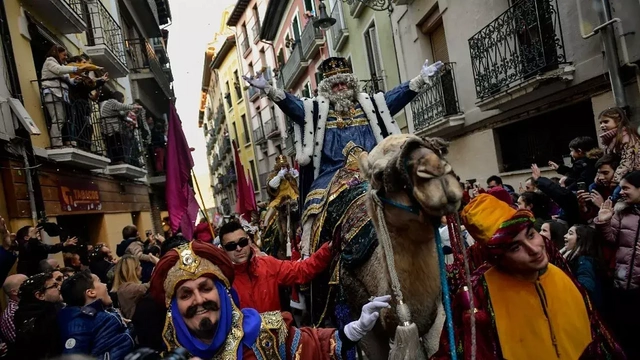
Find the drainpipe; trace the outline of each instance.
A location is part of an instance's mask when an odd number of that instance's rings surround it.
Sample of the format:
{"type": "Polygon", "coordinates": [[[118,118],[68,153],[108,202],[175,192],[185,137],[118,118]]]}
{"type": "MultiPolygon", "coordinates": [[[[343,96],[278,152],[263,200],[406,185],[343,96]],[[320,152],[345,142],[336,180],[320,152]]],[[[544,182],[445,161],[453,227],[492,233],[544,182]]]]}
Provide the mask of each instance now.
{"type": "Polygon", "coordinates": [[[593,0],[593,4],[596,8],[601,25],[595,28],[592,33],[582,36],[586,39],[600,32],[602,41],[604,47],[613,95],[616,106],[623,108],[628,106],[624,89],[620,74],[620,64],[615,35],[615,30],[612,25],[621,20],[617,18],[612,18],[609,0],[593,0]]]}

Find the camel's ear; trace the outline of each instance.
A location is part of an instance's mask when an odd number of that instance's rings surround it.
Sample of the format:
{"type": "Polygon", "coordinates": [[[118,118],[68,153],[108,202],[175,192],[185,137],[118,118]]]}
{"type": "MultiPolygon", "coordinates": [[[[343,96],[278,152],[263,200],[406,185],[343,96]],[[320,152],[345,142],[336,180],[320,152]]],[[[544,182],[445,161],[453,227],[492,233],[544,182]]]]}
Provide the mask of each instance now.
{"type": "Polygon", "coordinates": [[[358,163],[360,171],[366,176],[368,177],[369,172],[368,157],[369,154],[367,152],[363,151],[361,153],[358,158],[358,163]]]}

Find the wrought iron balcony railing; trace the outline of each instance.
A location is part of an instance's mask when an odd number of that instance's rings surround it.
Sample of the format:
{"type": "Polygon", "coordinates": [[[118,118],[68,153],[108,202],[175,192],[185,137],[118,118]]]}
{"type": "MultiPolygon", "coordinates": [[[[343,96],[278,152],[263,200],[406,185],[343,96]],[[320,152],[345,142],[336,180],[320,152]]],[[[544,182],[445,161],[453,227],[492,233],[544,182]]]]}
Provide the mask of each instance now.
{"type": "Polygon", "coordinates": [[[149,42],[142,38],[136,39],[127,39],[126,42],[127,52],[129,56],[129,69],[135,72],[140,72],[146,70],[151,70],[156,80],[167,98],[171,98],[170,82],[157,56],[153,47],[149,42]]]}
{"type": "Polygon", "coordinates": [[[301,63],[303,58],[302,51],[302,47],[299,40],[294,43],[294,48],[289,57],[284,65],[281,70],[281,75],[283,78],[284,87],[289,87],[293,81],[293,77],[300,68],[301,63]]]}
{"type": "Polygon", "coordinates": [[[264,132],[267,138],[272,138],[280,136],[280,132],[278,128],[276,120],[274,118],[267,120],[264,124],[264,132]]]}
{"type": "Polygon", "coordinates": [[[362,91],[372,96],[377,93],[385,91],[384,84],[384,80],[382,77],[378,77],[374,75],[371,79],[363,80],[360,81],[364,83],[362,86],[362,91]]]}
{"type": "Polygon", "coordinates": [[[320,46],[316,42],[316,40],[323,40],[323,35],[322,30],[313,26],[313,21],[309,20],[306,25],[301,35],[301,41],[303,56],[304,60],[309,60],[313,54],[314,48],[318,48],[320,46]]]}
{"type": "Polygon", "coordinates": [[[560,64],[566,61],[561,25],[556,0],[520,0],[513,5],[468,40],[469,44],[477,97],[481,99],[491,96],[506,89],[517,82],[547,71],[555,69],[560,64]]]}
{"type": "Polygon", "coordinates": [[[460,113],[453,63],[446,63],[437,77],[433,78],[432,83],[423,90],[410,104],[413,116],[414,130],[417,133],[427,128],[442,118],[460,113]]]}
{"type": "Polygon", "coordinates": [[[254,41],[254,43],[257,43],[260,39],[260,33],[261,29],[259,20],[260,19],[256,18],[254,19],[254,23],[252,27],[252,34],[254,41]]]}
{"type": "Polygon", "coordinates": [[[245,34],[245,36],[241,43],[241,48],[242,54],[247,54],[250,49],[249,41],[248,39],[248,35],[245,34]]]}
{"type": "Polygon", "coordinates": [[[99,0],[94,0],[88,8],[88,14],[89,24],[91,31],[87,31],[87,38],[88,46],[105,45],[123,65],[127,64],[125,52],[124,48],[123,33],[121,28],[117,22],[103,4],[99,0]]]}
{"type": "Polygon", "coordinates": [[[266,141],[266,140],[263,127],[261,126],[257,127],[259,128],[253,130],[254,140],[256,144],[260,144],[266,141]]]}
{"type": "Polygon", "coordinates": [[[342,2],[336,2],[331,12],[331,17],[337,20],[335,24],[331,28],[332,39],[333,45],[333,49],[337,51],[343,45],[344,41],[349,34],[344,17],[342,6],[342,2]]]}
{"type": "Polygon", "coordinates": [[[249,100],[252,101],[260,98],[260,90],[252,86],[249,86],[247,90],[249,100]]]}

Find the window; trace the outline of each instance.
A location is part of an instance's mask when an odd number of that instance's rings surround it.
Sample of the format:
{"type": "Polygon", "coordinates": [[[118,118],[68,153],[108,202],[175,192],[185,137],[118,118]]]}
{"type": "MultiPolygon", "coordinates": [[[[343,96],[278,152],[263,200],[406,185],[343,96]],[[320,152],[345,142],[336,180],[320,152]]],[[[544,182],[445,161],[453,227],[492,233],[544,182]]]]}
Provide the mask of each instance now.
{"type": "Polygon", "coordinates": [[[371,78],[371,85],[374,92],[384,91],[384,87],[382,65],[382,61],[380,57],[380,53],[377,38],[377,32],[374,22],[364,34],[365,43],[365,47],[371,78]]]}
{"type": "Polygon", "coordinates": [[[228,81],[225,83],[225,87],[226,91],[224,95],[225,98],[227,103],[228,107],[232,109],[233,105],[231,97],[230,85],[228,81]]]}
{"type": "Polygon", "coordinates": [[[243,115],[241,116],[244,135],[244,137],[245,145],[250,143],[251,142],[250,137],[249,130],[248,132],[249,127],[247,126],[246,115],[243,115]]]}
{"type": "Polygon", "coordinates": [[[430,32],[429,37],[431,45],[433,58],[433,62],[440,61],[445,62],[449,62],[449,57],[444,27],[441,21],[438,26],[430,32]]]}
{"type": "Polygon", "coordinates": [[[495,129],[496,146],[502,159],[500,168],[501,172],[506,172],[529,169],[532,163],[541,166],[547,166],[549,160],[559,164],[563,164],[563,157],[568,155],[568,144],[574,138],[580,136],[589,136],[597,140],[595,128],[593,121],[594,114],[589,100],[553,111],[495,129]],[[549,131],[552,127],[555,131],[549,131]]]}
{"type": "Polygon", "coordinates": [[[302,90],[302,96],[308,98],[312,97],[311,96],[311,93],[310,84],[308,81],[304,86],[302,90]]]}
{"type": "Polygon", "coordinates": [[[256,173],[254,160],[249,160],[249,163],[251,174],[254,190],[255,192],[259,191],[259,185],[257,181],[257,177],[256,173]]]}
{"type": "Polygon", "coordinates": [[[255,72],[254,74],[254,68],[252,63],[249,63],[248,66],[248,70],[247,75],[251,77],[254,76],[255,72]]]}
{"type": "Polygon", "coordinates": [[[284,48],[280,48],[280,49],[277,56],[277,65],[279,68],[283,68],[282,67],[285,63],[284,48]]]}
{"type": "Polygon", "coordinates": [[[313,15],[315,16],[315,0],[304,0],[304,4],[305,12],[309,12],[313,15]]]}
{"type": "Polygon", "coordinates": [[[318,69],[317,69],[315,74],[316,86],[317,87],[319,87],[320,84],[324,78],[324,74],[318,69]]]}
{"type": "Polygon", "coordinates": [[[242,95],[240,81],[239,77],[238,70],[234,70],[233,74],[234,76],[234,85],[236,93],[238,99],[237,101],[243,100],[242,99],[242,95]]]}
{"type": "Polygon", "coordinates": [[[234,121],[233,123],[233,129],[234,135],[233,133],[235,144],[236,142],[236,146],[240,147],[239,141],[239,137],[236,123],[234,121]]]}
{"type": "Polygon", "coordinates": [[[301,33],[299,20],[297,16],[295,16],[292,21],[292,27],[293,39],[297,41],[300,40],[300,35],[301,33]]]}
{"type": "Polygon", "coordinates": [[[266,55],[265,50],[261,50],[259,54],[260,58],[261,67],[264,68],[266,68],[268,65],[266,59],[266,55]]]}

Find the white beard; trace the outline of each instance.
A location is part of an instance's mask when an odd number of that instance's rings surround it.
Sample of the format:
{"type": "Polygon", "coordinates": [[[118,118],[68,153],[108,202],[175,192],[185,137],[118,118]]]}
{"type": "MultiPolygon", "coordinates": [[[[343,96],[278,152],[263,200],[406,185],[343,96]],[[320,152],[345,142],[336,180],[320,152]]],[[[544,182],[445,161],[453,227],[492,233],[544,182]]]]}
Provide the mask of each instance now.
{"type": "Polygon", "coordinates": [[[331,93],[326,96],[329,100],[331,104],[336,112],[347,112],[355,107],[356,101],[356,95],[355,91],[351,89],[347,89],[336,93],[331,93]]]}

